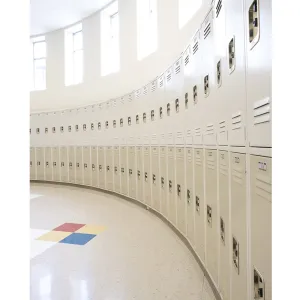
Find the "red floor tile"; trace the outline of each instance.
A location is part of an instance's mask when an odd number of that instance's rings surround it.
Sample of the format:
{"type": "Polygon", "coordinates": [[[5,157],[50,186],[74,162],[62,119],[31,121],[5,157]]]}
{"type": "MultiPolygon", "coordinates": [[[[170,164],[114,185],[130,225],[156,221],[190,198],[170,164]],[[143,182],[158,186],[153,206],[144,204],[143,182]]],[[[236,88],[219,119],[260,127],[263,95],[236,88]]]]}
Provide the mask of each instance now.
{"type": "Polygon", "coordinates": [[[64,223],[64,224],[52,230],[57,231],[74,232],[81,228],[82,227],[86,225],[84,224],[68,223],[64,223]]]}

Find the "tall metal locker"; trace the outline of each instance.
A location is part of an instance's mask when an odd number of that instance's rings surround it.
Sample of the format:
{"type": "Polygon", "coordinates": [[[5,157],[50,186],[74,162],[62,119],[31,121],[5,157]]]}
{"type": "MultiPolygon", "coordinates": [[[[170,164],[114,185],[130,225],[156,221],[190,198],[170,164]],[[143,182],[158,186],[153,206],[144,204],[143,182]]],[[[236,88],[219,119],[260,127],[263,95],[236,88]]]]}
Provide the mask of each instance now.
{"type": "Polygon", "coordinates": [[[156,145],[151,147],[151,152],[152,172],[152,176],[151,180],[152,184],[152,206],[156,211],[160,212],[160,192],[161,182],[159,176],[159,147],[156,145]]]}
{"type": "Polygon", "coordinates": [[[219,170],[218,168],[219,176],[219,201],[220,217],[219,221],[220,245],[220,262],[219,285],[220,291],[224,300],[230,300],[230,262],[229,257],[231,249],[231,240],[229,234],[229,229],[230,225],[229,220],[230,209],[229,194],[229,160],[228,151],[224,150],[220,150],[218,154],[219,156],[219,170]]]}
{"type": "Polygon", "coordinates": [[[160,146],[159,160],[160,178],[160,196],[161,214],[167,219],[169,219],[168,212],[168,193],[169,185],[168,187],[167,167],[167,159],[168,155],[166,146],[160,146]]]}
{"type": "Polygon", "coordinates": [[[251,264],[252,268],[251,273],[251,299],[257,299],[272,300],[272,158],[260,156],[251,155],[250,160],[251,170],[250,168],[251,180],[251,258],[252,256],[251,264]]]}
{"type": "Polygon", "coordinates": [[[37,173],[36,170],[36,156],[35,149],[36,148],[32,147],[30,149],[30,180],[35,180],[36,178],[37,173]]]}
{"type": "Polygon", "coordinates": [[[53,166],[52,162],[51,147],[45,147],[45,180],[48,181],[52,181],[53,179],[53,166]]]}
{"type": "Polygon", "coordinates": [[[92,182],[92,176],[91,171],[92,173],[91,166],[91,159],[90,146],[83,146],[83,183],[84,185],[91,186],[92,182]]]}
{"type": "Polygon", "coordinates": [[[150,146],[145,146],[143,147],[144,161],[144,200],[145,204],[151,207],[151,176],[150,157],[150,146]]]}
{"type": "Polygon", "coordinates": [[[45,178],[45,159],[44,148],[40,147],[37,147],[36,149],[36,153],[37,175],[37,180],[44,180],[45,178]]]}
{"type": "Polygon", "coordinates": [[[175,148],[171,146],[170,146],[166,149],[168,149],[168,158],[167,162],[168,170],[168,198],[169,210],[168,208],[169,216],[169,221],[174,225],[176,226],[177,203],[176,200],[177,199],[175,194],[176,190],[175,183],[175,148]]]}
{"type": "Polygon", "coordinates": [[[149,111],[149,134],[152,138],[151,137],[153,145],[153,141],[156,146],[158,143],[157,137],[158,135],[158,125],[157,125],[159,118],[159,108],[158,97],[157,82],[158,84],[157,78],[150,83],[150,92],[148,101],[149,101],[148,107],[149,111]]]}
{"type": "Polygon", "coordinates": [[[121,164],[120,162],[121,170],[121,193],[124,195],[128,196],[128,171],[127,152],[127,146],[123,145],[120,150],[121,152],[121,164]]]}
{"type": "Polygon", "coordinates": [[[174,73],[173,66],[166,71],[165,76],[165,107],[164,112],[165,110],[164,123],[165,129],[164,131],[169,144],[172,145],[174,144],[174,134],[176,130],[176,126],[175,125],[176,120],[172,117],[175,115],[175,104],[174,81],[174,73]]]}
{"type": "Polygon", "coordinates": [[[68,165],[69,171],[69,182],[71,183],[75,183],[76,179],[76,164],[75,147],[73,146],[69,146],[68,151],[69,161],[68,165]]]}
{"type": "Polygon", "coordinates": [[[248,295],[247,288],[247,254],[247,212],[246,189],[246,155],[241,153],[231,153],[231,226],[232,230],[231,243],[231,248],[232,258],[231,262],[232,266],[231,271],[232,288],[231,295],[231,300],[246,299],[248,295]]]}
{"type": "MultiPolygon", "coordinates": [[[[98,187],[99,185],[99,181],[98,177],[99,173],[98,160],[98,147],[96,146],[91,146],[91,154],[92,172],[92,186],[94,187],[98,187]]],[[[105,187],[105,183],[103,180],[103,184],[105,187]]],[[[102,170],[102,173],[104,173],[104,170],[102,170]]]]}
{"type": "Polygon", "coordinates": [[[193,247],[195,244],[195,209],[194,192],[193,188],[194,186],[194,175],[193,177],[194,167],[193,148],[189,146],[189,147],[186,148],[186,170],[185,174],[186,182],[186,191],[187,213],[187,237],[190,242],[190,243],[193,247]]]}
{"type": "MultiPolygon", "coordinates": [[[[106,169],[106,189],[110,191],[113,191],[113,174],[114,170],[113,161],[113,146],[107,146],[105,149],[106,169]]],[[[101,164],[101,151],[102,147],[99,147],[98,149],[99,169],[99,184],[101,188],[101,172],[100,168],[101,164]]],[[[104,167],[104,162],[103,164],[103,169],[104,167]]]]}
{"type": "Polygon", "coordinates": [[[205,239],[206,217],[206,209],[204,193],[204,150],[201,148],[194,148],[194,171],[195,177],[194,175],[195,196],[194,200],[195,206],[195,239],[196,251],[201,260],[205,264],[206,260],[205,255],[205,239]]]}
{"type": "Polygon", "coordinates": [[[83,155],[82,146],[76,146],[75,148],[76,166],[76,178],[75,183],[78,184],[82,185],[83,183],[83,155]]]}
{"type": "Polygon", "coordinates": [[[186,195],[185,174],[185,149],[183,145],[181,147],[177,145],[176,148],[176,191],[177,213],[177,225],[182,234],[186,235],[186,206],[187,208],[186,201],[186,195]]]}
{"type": "Polygon", "coordinates": [[[68,169],[68,148],[66,146],[62,146],[61,148],[60,146],[60,161],[61,177],[61,181],[66,183],[69,182],[68,169]]]}
{"type": "Polygon", "coordinates": [[[218,273],[219,253],[219,249],[220,239],[218,234],[219,232],[219,218],[218,214],[217,193],[217,186],[218,182],[217,177],[217,150],[205,149],[205,193],[206,205],[205,209],[206,227],[206,262],[207,268],[213,279],[216,284],[218,284],[218,273]]]}
{"type": "Polygon", "coordinates": [[[60,182],[60,166],[59,151],[59,147],[53,147],[52,150],[52,156],[53,174],[53,181],[60,182]]]}
{"type": "Polygon", "coordinates": [[[136,156],[135,147],[136,146],[133,145],[129,146],[128,155],[128,164],[129,172],[128,170],[129,186],[129,197],[135,199],[136,199],[137,195],[137,191],[136,184],[137,178],[136,174],[137,170],[136,165],[136,156]]]}
{"type": "Polygon", "coordinates": [[[138,145],[136,148],[137,158],[137,200],[141,202],[144,202],[144,198],[143,196],[144,194],[143,189],[144,185],[143,183],[144,177],[143,158],[143,150],[142,146],[138,145]]]}
{"type": "Polygon", "coordinates": [[[157,86],[156,97],[157,97],[156,101],[157,105],[156,110],[157,116],[155,124],[156,130],[156,134],[159,135],[160,142],[160,146],[165,145],[165,136],[167,133],[167,114],[165,96],[166,96],[165,91],[165,79],[164,74],[158,78],[157,82],[157,86]]]}
{"type": "Polygon", "coordinates": [[[250,146],[257,147],[272,147],[272,55],[270,55],[272,48],[272,0],[267,0],[263,1],[257,0],[245,0],[245,15],[247,19],[246,53],[247,67],[246,73],[248,114],[248,128],[250,146]],[[258,68],[264,71],[259,73],[258,68]]]}
{"type": "Polygon", "coordinates": [[[114,178],[113,176],[114,184],[114,192],[119,193],[120,193],[121,190],[120,185],[121,176],[120,175],[120,170],[119,147],[120,146],[116,145],[114,147],[114,178]]]}

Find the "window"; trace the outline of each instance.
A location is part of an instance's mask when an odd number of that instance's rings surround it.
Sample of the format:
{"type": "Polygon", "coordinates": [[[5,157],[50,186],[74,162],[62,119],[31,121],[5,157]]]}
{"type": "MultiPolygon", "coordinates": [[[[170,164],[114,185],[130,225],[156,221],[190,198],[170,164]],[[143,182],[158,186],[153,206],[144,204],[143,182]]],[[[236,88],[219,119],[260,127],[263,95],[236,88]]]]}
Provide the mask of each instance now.
{"type": "Polygon", "coordinates": [[[179,28],[182,28],[195,14],[200,8],[202,4],[202,0],[179,0],[179,28]]]}
{"type": "Polygon", "coordinates": [[[120,67],[119,41],[119,22],[118,5],[118,1],[115,1],[108,6],[108,7],[101,11],[101,16],[100,14],[101,20],[101,75],[105,76],[112,73],[118,72],[120,67]]]}
{"type": "Polygon", "coordinates": [[[46,45],[45,36],[42,36],[31,39],[32,43],[33,57],[33,64],[32,68],[33,74],[33,90],[39,90],[46,89],[46,45]]]}
{"type": "Polygon", "coordinates": [[[155,51],[156,51],[157,47],[157,0],[137,0],[137,45],[138,61],[144,58],[155,51]]]}
{"type": "Polygon", "coordinates": [[[82,83],[83,79],[83,42],[82,27],[81,23],[65,30],[65,85],[69,85],[82,83]]]}

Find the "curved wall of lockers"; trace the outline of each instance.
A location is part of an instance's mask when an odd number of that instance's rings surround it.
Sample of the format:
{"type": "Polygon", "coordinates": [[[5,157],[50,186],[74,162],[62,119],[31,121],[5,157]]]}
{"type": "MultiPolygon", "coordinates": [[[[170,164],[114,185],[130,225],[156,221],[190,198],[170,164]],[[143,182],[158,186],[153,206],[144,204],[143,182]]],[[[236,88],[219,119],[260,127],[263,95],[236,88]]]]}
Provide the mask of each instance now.
{"type": "Polygon", "coordinates": [[[31,180],[40,180],[69,183],[97,187],[118,193],[144,203],[155,210],[168,220],[186,237],[205,267],[224,300],[262,299],[271,300],[271,204],[272,200],[271,109],[271,1],[248,0],[240,1],[216,2],[182,55],[163,73],[146,85],[119,98],[84,107],[31,115],[31,149],[30,154],[31,180]]]}

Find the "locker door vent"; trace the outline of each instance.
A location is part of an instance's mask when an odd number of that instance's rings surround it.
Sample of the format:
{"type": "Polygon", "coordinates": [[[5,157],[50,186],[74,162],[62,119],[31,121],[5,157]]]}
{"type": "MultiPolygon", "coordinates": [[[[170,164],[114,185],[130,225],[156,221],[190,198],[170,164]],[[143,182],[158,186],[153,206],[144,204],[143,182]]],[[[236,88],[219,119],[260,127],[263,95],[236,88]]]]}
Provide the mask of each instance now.
{"type": "Polygon", "coordinates": [[[155,82],[152,82],[151,88],[151,92],[154,92],[156,90],[156,86],[155,82]]]}
{"type": "Polygon", "coordinates": [[[224,120],[220,122],[219,123],[219,133],[223,133],[226,132],[226,121],[224,120]]]}
{"type": "Polygon", "coordinates": [[[185,64],[186,66],[189,62],[189,55],[186,55],[185,60],[185,64]]]}
{"type": "Polygon", "coordinates": [[[217,64],[217,84],[219,88],[222,84],[222,80],[221,67],[221,60],[219,60],[217,64]]]}
{"type": "Polygon", "coordinates": [[[270,115],[271,107],[270,102],[271,102],[269,97],[267,97],[254,103],[253,111],[254,121],[254,125],[257,125],[263,123],[270,122],[271,118],[271,113],[270,115]]]}
{"type": "Polygon", "coordinates": [[[229,70],[231,74],[235,69],[236,62],[235,47],[235,38],[233,37],[230,41],[228,47],[228,54],[229,70]]]}
{"type": "Polygon", "coordinates": [[[211,23],[209,22],[205,28],[204,31],[204,39],[206,39],[209,35],[211,31],[211,23]]]}
{"type": "Polygon", "coordinates": [[[148,91],[146,85],[143,89],[143,94],[146,95],[147,95],[148,91]]]}
{"type": "Polygon", "coordinates": [[[233,237],[233,246],[232,244],[233,250],[232,248],[233,252],[233,263],[236,270],[239,275],[239,244],[235,237],[233,237]]]}
{"type": "Polygon", "coordinates": [[[264,281],[262,277],[258,271],[254,268],[254,272],[253,276],[254,282],[254,300],[263,300],[265,299],[264,294],[265,296],[265,286],[264,281]]]}
{"type": "Polygon", "coordinates": [[[163,79],[162,76],[159,80],[159,87],[163,87],[163,79]]]}
{"type": "Polygon", "coordinates": [[[238,112],[232,115],[232,130],[236,130],[241,128],[242,126],[242,113],[240,112],[238,112]]]}
{"type": "Polygon", "coordinates": [[[222,0],[219,0],[216,7],[216,19],[218,17],[222,7],[222,0]]]}
{"type": "Polygon", "coordinates": [[[250,45],[251,49],[256,45],[259,39],[260,33],[260,25],[259,6],[259,0],[254,0],[251,5],[249,9],[248,14],[249,38],[250,45]]]}
{"type": "Polygon", "coordinates": [[[206,75],[204,78],[204,94],[206,98],[209,94],[209,75],[206,75]]]}
{"type": "Polygon", "coordinates": [[[194,43],[193,48],[193,56],[198,50],[199,45],[198,40],[194,43]]]}
{"type": "Polygon", "coordinates": [[[172,76],[171,77],[171,72],[168,72],[167,77],[167,81],[170,81],[172,76]]]}
{"type": "Polygon", "coordinates": [[[180,65],[179,60],[177,63],[176,61],[175,70],[175,74],[181,73],[180,72],[181,68],[180,65]]]}
{"type": "Polygon", "coordinates": [[[207,124],[206,129],[206,135],[213,135],[214,133],[214,124],[207,124]]]}
{"type": "Polygon", "coordinates": [[[189,103],[188,97],[188,93],[185,93],[185,109],[188,109],[188,101],[189,103]]]}

